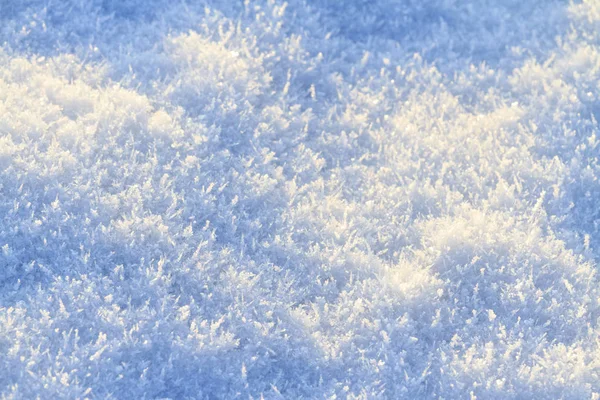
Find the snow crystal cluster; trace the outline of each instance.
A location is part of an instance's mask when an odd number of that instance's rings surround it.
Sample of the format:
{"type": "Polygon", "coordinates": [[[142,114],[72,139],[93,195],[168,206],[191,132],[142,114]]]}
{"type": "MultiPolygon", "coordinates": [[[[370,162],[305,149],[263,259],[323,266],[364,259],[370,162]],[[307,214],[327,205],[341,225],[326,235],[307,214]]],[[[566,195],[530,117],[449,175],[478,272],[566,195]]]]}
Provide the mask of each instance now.
{"type": "Polygon", "coordinates": [[[600,0],[203,0],[0,0],[0,398],[8,399],[600,399],[600,161],[600,0]]]}

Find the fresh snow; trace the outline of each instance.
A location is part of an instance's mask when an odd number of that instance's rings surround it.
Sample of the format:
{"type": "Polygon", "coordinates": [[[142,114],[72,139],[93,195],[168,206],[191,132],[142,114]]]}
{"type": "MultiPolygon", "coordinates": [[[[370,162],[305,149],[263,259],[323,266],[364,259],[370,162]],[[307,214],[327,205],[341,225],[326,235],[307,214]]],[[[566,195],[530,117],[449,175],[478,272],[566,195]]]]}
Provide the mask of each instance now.
{"type": "Polygon", "coordinates": [[[600,0],[521,0],[173,0],[0,0],[0,398],[12,399],[600,399],[600,161],[600,0]]]}

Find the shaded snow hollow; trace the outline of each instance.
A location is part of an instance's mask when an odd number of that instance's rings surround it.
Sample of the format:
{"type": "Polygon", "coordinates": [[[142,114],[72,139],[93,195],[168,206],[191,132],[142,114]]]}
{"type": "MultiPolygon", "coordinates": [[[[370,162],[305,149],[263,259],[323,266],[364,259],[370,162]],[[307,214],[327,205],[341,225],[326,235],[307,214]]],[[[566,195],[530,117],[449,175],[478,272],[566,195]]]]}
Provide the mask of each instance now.
{"type": "Polygon", "coordinates": [[[600,399],[600,283],[596,270],[600,257],[600,134],[600,1],[536,0],[299,0],[281,1],[161,0],[0,0],[0,372],[1,399],[345,399],[600,399]]]}

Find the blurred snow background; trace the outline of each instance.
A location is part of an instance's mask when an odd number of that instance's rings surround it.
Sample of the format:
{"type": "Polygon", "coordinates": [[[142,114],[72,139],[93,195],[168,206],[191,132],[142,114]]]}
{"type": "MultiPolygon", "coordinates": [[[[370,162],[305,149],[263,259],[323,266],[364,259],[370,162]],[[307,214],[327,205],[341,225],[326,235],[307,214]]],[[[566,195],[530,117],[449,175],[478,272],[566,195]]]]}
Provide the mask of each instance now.
{"type": "Polygon", "coordinates": [[[3,399],[282,399],[600,399],[600,286],[596,270],[600,257],[600,136],[600,1],[482,0],[256,0],[0,0],[0,392],[3,399]]]}

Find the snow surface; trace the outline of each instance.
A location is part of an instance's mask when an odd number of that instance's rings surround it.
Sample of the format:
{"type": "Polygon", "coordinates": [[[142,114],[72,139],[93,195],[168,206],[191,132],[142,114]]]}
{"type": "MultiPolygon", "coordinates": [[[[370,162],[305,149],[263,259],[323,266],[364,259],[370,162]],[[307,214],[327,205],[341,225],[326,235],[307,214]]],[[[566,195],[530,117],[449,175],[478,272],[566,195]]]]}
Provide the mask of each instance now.
{"type": "Polygon", "coordinates": [[[0,0],[0,392],[3,399],[302,399],[600,399],[600,289],[597,265],[600,260],[600,1],[515,0],[271,0],[0,0]]]}

